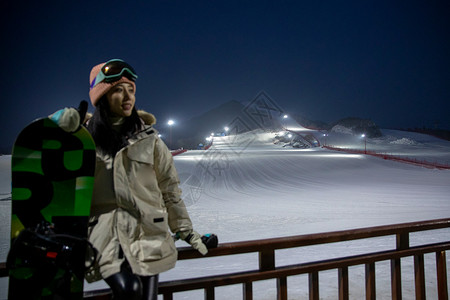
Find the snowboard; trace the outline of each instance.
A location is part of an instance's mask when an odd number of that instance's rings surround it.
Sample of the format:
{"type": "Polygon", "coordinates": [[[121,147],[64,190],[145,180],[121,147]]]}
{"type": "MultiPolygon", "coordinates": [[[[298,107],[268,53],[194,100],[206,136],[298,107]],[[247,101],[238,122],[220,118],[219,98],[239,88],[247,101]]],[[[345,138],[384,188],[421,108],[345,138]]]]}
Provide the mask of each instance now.
{"type": "Polygon", "coordinates": [[[20,132],[13,147],[11,164],[12,180],[11,248],[8,254],[7,265],[9,272],[9,299],[83,299],[84,272],[86,267],[86,253],[88,249],[87,232],[94,178],[96,154],[94,141],[85,127],[81,126],[73,133],[66,132],[49,118],[42,118],[31,123],[20,132]]]}

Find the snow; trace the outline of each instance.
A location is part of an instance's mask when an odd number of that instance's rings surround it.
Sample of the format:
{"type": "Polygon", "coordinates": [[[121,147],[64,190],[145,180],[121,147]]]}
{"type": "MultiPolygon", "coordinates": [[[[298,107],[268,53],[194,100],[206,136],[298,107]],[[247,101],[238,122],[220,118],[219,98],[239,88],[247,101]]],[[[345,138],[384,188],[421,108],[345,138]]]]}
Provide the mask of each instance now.
{"type": "MultiPolygon", "coordinates": [[[[175,156],[174,160],[181,179],[184,198],[195,228],[200,233],[216,232],[221,243],[315,233],[449,217],[450,207],[450,170],[431,169],[361,154],[350,154],[328,150],[323,148],[295,149],[271,143],[275,134],[256,131],[237,136],[215,137],[213,145],[208,151],[199,150],[191,151],[175,156]]],[[[449,164],[450,160],[450,142],[421,134],[387,130],[383,130],[383,137],[364,140],[341,129],[326,136],[316,134],[322,144],[363,150],[365,141],[367,150],[449,164]]],[[[350,242],[277,251],[276,256],[277,266],[387,249],[392,249],[396,243],[393,237],[350,242]]],[[[257,269],[257,254],[246,254],[197,260],[178,261],[176,268],[159,276],[161,281],[257,269]]],[[[390,267],[388,261],[376,264],[377,280],[377,299],[390,299],[390,267]]],[[[364,266],[349,268],[350,299],[364,299],[364,266]]],[[[320,295],[322,299],[337,299],[337,271],[320,272],[320,295]]],[[[307,299],[308,285],[307,276],[288,277],[288,299],[307,299]]],[[[9,242],[9,225],[10,201],[2,199],[0,214],[5,223],[1,226],[2,244],[0,261],[5,261],[9,242]]],[[[414,298],[413,266],[412,258],[402,259],[403,283],[403,298],[414,298]]],[[[0,161],[0,198],[10,197],[10,156],[1,156],[0,161]]],[[[276,284],[274,280],[254,283],[254,299],[276,299],[276,284]]],[[[436,298],[436,281],[434,255],[426,255],[427,296],[431,299],[436,298]]],[[[449,229],[423,233],[411,234],[411,245],[448,238],[449,229]]],[[[242,287],[231,286],[216,288],[216,299],[242,299],[242,287]]],[[[202,290],[176,294],[174,299],[203,299],[202,290]]],[[[86,290],[106,287],[104,282],[86,285],[86,290]]],[[[187,245],[180,241],[177,245],[181,247],[187,245]]]]}
{"type": "Polygon", "coordinates": [[[412,145],[416,144],[416,142],[408,138],[400,138],[402,139],[397,139],[390,142],[392,144],[411,145],[412,145]]]}
{"type": "Polygon", "coordinates": [[[348,128],[344,126],[340,125],[337,125],[335,126],[330,130],[337,133],[352,134],[352,132],[351,128],[348,128]]]}

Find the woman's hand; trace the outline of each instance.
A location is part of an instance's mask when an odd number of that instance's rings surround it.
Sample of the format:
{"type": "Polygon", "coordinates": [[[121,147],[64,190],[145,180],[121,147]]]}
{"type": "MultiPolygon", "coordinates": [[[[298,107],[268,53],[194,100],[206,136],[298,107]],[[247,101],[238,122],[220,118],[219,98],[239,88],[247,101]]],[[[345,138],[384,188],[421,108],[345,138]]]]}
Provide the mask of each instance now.
{"type": "Polygon", "coordinates": [[[48,117],[57,124],[62,129],[67,132],[75,132],[80,126],[84,121],[86,114],[88,106],[87,102],[83,100],[80,103],[78,109],[72,108],[65,108],[58,111],[48,117]]]}
{"type": "Polygon", "coordinates": [[[205,244],[203,243],[201,235],[195,231],[191,230],[187,231],[184,231],[176,233],[180,238],[188,243],[195,249],[199,251],[202,255],[206,255],[208,252],[208,250],[205,244]]]}

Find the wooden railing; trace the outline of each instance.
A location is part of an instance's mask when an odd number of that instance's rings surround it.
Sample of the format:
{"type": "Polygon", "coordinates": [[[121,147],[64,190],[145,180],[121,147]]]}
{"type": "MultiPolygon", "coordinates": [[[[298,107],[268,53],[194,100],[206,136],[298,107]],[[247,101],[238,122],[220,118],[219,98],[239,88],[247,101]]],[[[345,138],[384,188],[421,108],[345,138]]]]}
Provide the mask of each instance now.
{"type": "MultiPolygon", "coordinates": [[[[277,299],[288,299],[287,277],[295,275],[308,274],[309,282],[309,299],[319,299],[319,273],[326,270],[338,270],[338,299],[349,299],[349,267],[359,265],[365,265],[365,287],[366,299],[376,299],[376,290],[375,263],[381,261],[390,261],[391,269],[391,299],[402,299],[401,257],[414,257],[414,278],[416,299],[425,299],[425,269],[424,254],[435,253],[436,259],[437,291],[438,299],[448,299],[447,269],[446,262],[446,251],[450,250],[450,235],[446,235],[445,240],[437,243],[410,246],[410,233],[415,232],[450,228],[450,218],[434,220],[332,232],[241,242],[220,244],[218,248],[210,250],[206,257],[212,257],[250,253],[259,253],[259,268],[255,270],[173,281],[161,282],[159,288],[159,293],[167,300],[173,299],[173,294],[178,292],[203,289],[206,299],[215,299],[215,288],[221,286],[241,284],[243,288],[243,299],[253,299],[253,282],[270,279],[275,279],[277,283],[277,299]],[[364,239],[370,244],[370,238],[386,236],[396,236],[396,244],[394,249],[351,256],[341,257],[325,260],[277,267],[275,261],[275,254],[276,250],[364,239]]],[[[179,260],[204,258],[198,252],[189,248],[180,248],[179,253],[179,260]]],[[[112,299],[108,289],[95,291],[85,292],[85,299],[112,299]]]]}

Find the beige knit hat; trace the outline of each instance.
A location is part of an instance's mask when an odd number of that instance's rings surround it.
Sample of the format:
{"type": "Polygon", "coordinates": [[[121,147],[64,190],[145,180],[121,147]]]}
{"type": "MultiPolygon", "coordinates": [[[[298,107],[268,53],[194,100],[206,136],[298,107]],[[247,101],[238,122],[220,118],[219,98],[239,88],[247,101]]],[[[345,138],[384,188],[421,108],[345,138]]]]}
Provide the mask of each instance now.
{"type": "MultiPolygon", "coordinates": [[[[114,86],[120,83],[124,82],[129,83],[133,85],[135,91],[136,91],[136,87],[135,82],[131,80],[124,76],[122,76],[119,80],[112,82],[109,83],[104,81],[96,84],[96,85],[90,88],[89,94],[91,102],[93,106],[96,106],[100,98],[104,95],[114,86]]],[[[100,72],[102,67],[106,64],[104,62],[93,67],[90,73],[90,79],[89,83],[91,84],[100,72]]]]}

